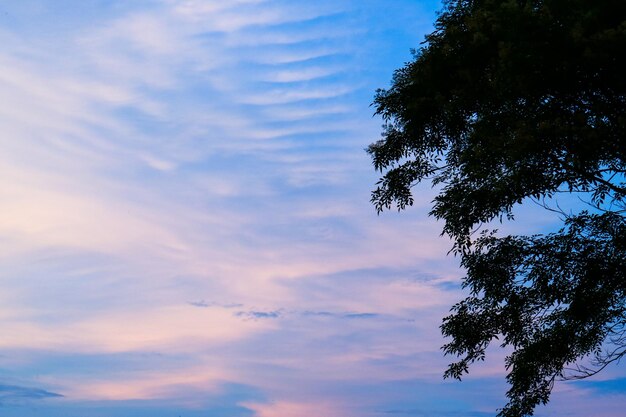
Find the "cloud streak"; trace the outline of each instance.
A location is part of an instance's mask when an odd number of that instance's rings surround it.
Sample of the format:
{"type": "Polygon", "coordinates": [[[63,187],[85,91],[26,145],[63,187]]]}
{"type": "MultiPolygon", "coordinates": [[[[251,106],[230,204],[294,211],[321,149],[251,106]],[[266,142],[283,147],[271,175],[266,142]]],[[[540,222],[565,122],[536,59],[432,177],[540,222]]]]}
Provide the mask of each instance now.
{"type": "Polygon", "coordinates": [[[38,388],[23,387],[12,385],[0,384],[0,405],[22,400],[39,400],[49,398],[58,398],[63,397],[63,395],[38,388]]]}

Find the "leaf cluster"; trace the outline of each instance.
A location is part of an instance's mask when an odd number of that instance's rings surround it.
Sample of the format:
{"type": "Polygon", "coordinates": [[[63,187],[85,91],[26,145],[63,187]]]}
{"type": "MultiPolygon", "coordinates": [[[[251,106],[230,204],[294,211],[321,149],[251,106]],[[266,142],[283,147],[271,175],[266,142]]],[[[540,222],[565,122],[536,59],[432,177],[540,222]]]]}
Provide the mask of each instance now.
{"type": "Polygon", "coordinates": [[[443,233],[453,238],[455,250],[467,272],[464,283],[471,296],[453,307],[451,315],[445,319],[441,331],[453,340],[444,346],[444,352],[461,357],[447,369],[445,377],[460,378],[472,363],[484,359],[487,346],[495,339],[514,350],[507,360],[510,403],[500,412],[505,417],[531,416],[536,405],[547,402],[555,379],[589,376],[622,357],[625,351],[626,222],[626,2],[622,0],[446,0],[432,32],[410,62],[395,72],[391,88],[378,90],[373,104],[385,123],[381,139],[368,147],[374,166],[382,175],[371,198],[378,212],[395,207],[400,210],[413,204],[412,186],[428,180],[439,189],[430,214],[443,221],[443,233]],[[528,199],[545,199],[561,193],[583,193],[592,207],[591,214],[566,215],[563,230],[546,236],[497,236],[493,234],[472,235],[478,227],[499,218],[512,218],[513,207],[528,199]],[[592,360],[589,366],[579,365],[584,357],[592,360]]]}
{"type": "Polygon", "coordinates": [[[583,213],[567,220],[565,228],[556,233],[543,236],[497,238],[492,234],[484,234],[477,239],[472,250],[463,256],[462,265],[467,271],[464,285],[470,289],[470,296],[453,307],[453,314],[444,319],[441,333],[454,339],[444,346],[445,353],[461,356],[459,361],[450,365],[445,376],[460,379],[470,364],[485,357],[485,350],[493,340],[498,340],[502,346],[513,346],[513,352],[506,360],[510,389],[507,394],[511,402],[499,414],[504,417],[530,415],[537,404],[547,402],[555,379],[587,376],[626,354],[626,340],[624,334],[626,323],[626,218],[612,213],[597,215],[583,213]],[[568,375],[566,368],[591,355],[596,368],[579,368],[568,375]],[[606,339],[613,343],[610,351],[604,351],[606,339]]]}
{"type": "Polygon", "coordinates": [[[415,59],[395,72],[391,89],[377,91],[374,106],[385,121],[383,138],[368,147],[375,167],[384,173],[371,199],[378,211],[395,206],[400,210],[413,203],[410,187],[424,179],[443,186],[443,190],[435,199],[432,215],[445,221],[444,232],[455,238],[460,249],[466,245],[474,226],[511,213],[512,207],[527,198],[549,196],[561,190],[591,192],[595,206],[623,202],[626,192],[624,177],[626,170],[626,76],[626,2],[619,0],[461,0],[447,2],[424,46],[415,52],[415,59]]]}

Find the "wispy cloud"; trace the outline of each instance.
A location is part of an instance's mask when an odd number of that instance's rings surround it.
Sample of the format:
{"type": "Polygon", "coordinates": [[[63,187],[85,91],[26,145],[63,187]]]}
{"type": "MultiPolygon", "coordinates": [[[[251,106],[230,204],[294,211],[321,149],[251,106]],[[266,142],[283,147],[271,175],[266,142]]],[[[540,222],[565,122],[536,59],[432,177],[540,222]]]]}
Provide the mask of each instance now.
{"type": "Polygon", "coordinates": [[[10,385],[0,384],[0,405],[5,405],[7,402],[11,402],[23,400],[36,400],[48,398],[54,398],[63,397],[63,395],[38,388],[34,388],[10,385]]]}

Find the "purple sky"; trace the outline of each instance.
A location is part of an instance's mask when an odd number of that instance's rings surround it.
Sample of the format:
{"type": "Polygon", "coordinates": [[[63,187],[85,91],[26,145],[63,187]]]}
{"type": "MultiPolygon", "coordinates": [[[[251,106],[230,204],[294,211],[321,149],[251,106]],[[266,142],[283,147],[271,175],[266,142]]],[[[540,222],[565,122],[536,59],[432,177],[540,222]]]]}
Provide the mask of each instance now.
{"type": "MultiPolygon", "coordinates": [[[[504,402],[503,351],[497,350],[462,383],[441,380],[449,358],[442,357],[439,324],[451,305],[463,297],[457,260],[446,255],[451,243],[439,235],[441,225],[427,215],[434,191],[416,187],[416,205],[406,212],[377,215],[368,198],[378,177],[363,149],[379,137],[381,121],[370,106],[376,88],[388,86],[393,70],[412,58],[410,52],[432,28],[439,1],[301,0],[23,0],[0,2],[0,246],[0,415],[10,417],[354,417],[491,416],[504,402]]],[[[538,415],[618,417],[626,407],[626,372],[617,365],[587,383],[558,384],[549,407],[538,410],[538,415]]],[[[541,232],[554,223],[548,212],[524,207],[512,228],[541,232]]]]}

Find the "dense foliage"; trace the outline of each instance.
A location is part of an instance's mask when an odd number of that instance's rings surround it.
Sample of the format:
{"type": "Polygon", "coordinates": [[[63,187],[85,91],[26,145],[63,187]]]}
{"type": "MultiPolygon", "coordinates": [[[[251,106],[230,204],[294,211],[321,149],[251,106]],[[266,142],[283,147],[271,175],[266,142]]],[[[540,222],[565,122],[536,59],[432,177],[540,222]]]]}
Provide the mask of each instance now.
{"type": "Polygon", "coordinates": [[[504,416],[531,415],[536,405],[547,401],[555,379],[588,376],[625,354],[626,220],[626,0],[446,0],[434,29],[416,54],[414,60],[395,72],[391,89],[377,91],[375,106],[386,122],[382,139],[369,147],[375,168],[384,173],[371,199],[379,211],[395,206],[400,210],[413,203],[411,187],[427,179],[440,188],[431,214],[444,221],[443,232],[454,239],[454,249],[468,273],[464,282],[471,295],[455,307],[442,326],[443,333],[453,339],[443,349],[461,358],[450,366],[445,376],[460,378],[471,363],[484,358],[485,349],[494,338],[514,349],[508,360],[509,403],[500,413],[504,416]],[[553,197],[559,193],[580,193],[589,205],[588,212],[563,214],[564,229],[546,236],[522,236],[472,235],[477,228],[498,218],[511,217],[514,206],[527,200],[553,197]],[[590,363],[580,366],[580,360],[592,358],[590,363]]]}

